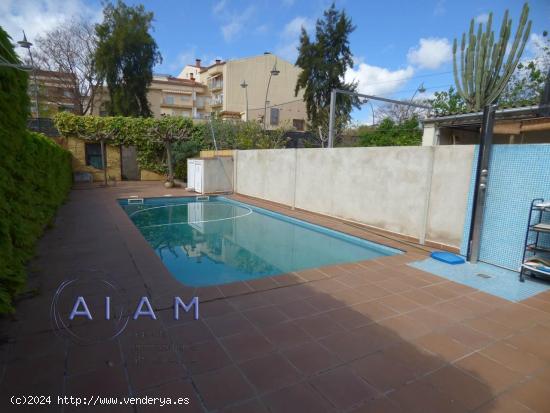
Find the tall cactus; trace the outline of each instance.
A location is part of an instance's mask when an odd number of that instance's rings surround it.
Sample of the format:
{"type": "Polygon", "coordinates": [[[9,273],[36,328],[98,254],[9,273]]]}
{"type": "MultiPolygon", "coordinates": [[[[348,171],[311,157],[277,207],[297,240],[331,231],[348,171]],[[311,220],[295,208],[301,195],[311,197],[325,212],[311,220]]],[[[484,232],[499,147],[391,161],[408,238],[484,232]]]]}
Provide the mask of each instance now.
{"type": "Polygon", "coordinates": [[[515,36],[514,41],[507,52],[511,32],[512,20],[507,9],[504,15],[500,31],[498,42],[495,43],[495,37],[492,28],[493,16],[490,12],[485,31],[483,31],[483,23],[479,24],[477,34],[474,33],[474,19],[471,20],[468,36],[468,44],[466,40],[466,33],[463,32],[460,51],[460,76],[457,55],[457,39],[455,38],[453,46],[453,69],[455,82],[458,92],[471,110],[479,111],[482,107],[496,102],[513,73],[523,52],[531,30],[531,21],[527,21],[529,13],[529,8],[526,2],[523,7],[518,27],[515,36]]]}

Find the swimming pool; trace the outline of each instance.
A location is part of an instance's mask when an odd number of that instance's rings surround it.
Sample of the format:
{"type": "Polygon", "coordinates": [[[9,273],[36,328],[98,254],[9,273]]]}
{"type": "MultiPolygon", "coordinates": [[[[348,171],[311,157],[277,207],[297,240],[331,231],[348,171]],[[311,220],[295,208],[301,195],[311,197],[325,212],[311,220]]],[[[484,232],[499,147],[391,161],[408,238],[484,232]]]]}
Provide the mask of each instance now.
{"type": "Polygon", "coordinates": [[[270,276],[322,266],[372,259],[401,253],[401,251],[250,205],[219,196],[202,199],[193,197],[171,198],[157,198],[118,200],[121,206],[175,278],[186,285],[198,287],[216,285],[270,276]]]}

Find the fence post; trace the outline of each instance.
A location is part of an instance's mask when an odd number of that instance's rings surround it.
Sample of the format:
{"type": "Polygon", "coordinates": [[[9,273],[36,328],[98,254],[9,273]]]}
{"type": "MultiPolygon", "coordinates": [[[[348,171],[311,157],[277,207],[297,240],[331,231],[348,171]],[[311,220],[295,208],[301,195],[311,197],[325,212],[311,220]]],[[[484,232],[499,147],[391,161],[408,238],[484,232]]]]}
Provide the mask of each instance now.
{"type": "Polygon", "coordinates": [[[296,199],[297,187],[297,176],[298,156],[298,148],[294,148],[294,162],[293,175],[293,179],[292,192],[293,190],[291,209],[295,210],[296,199]]]}
{"type": "Polygon", "coordinates": [[[421,230],[419,238],[419,243],[424,246],[426,239],[427,227],[428,223],[430,210],[431,192],[433,176],[434,169],[435,151],[436,147],[432,145],[429,148],[430,153],[429,155],[427,172],[426,183],[426,190],[423,208],[423,212],[421,230]]]}

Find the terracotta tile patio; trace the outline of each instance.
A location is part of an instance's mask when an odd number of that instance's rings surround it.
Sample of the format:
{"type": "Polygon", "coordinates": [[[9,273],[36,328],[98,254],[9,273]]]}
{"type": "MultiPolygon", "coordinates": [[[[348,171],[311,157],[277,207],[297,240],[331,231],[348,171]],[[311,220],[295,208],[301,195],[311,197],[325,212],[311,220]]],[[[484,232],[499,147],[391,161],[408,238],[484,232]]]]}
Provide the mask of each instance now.
{"type": "MultiPolygon", "coordinates": [[[[234,198],[405,250],[406,254],[355,263],[331,266],[241,283],[197,289],[181,285],[171,275],[119,206],[115,199],[130,196],[190,195],[179,189],[164,190],[158,183],[124,183],[110,188],[73,189],[67,203],[61,207],[54,227],[46,231],[29,266],[29,287],[39,291],[36,296],[19,301],[16,316],[1,320],[0,381],[1,412],[26,411],[25,407],[10,405],[9,396],[34,394],[78,396],[189,397],[188,406],[130,406],[103,407],[102,411],[277,412],[550,412],[550,293],[544,293],[520,303],[512,303],[409,267],[406,263],[426,257],[427,251],[333,219],[239,196],[234,198]],[[131,321],[123,334],[110,341],[82,346],[61,338],[53,330],[49,312],[53,295],[63,280],[99,274],[122,287],[133,307],[142,294],[150,297],[159,319],[131,321]],[[172,297],[178,294],[186,302],[196,294],[200,299],[201,320],[193,321],[189,314],[174,322],[172,315],[172,297]]],[[[94,321],[79,328],[92,334],[103,330],[102,321],[94,321]]],[[[75,407],[53,405],[46,411],[73,411],[75,407]]]]}

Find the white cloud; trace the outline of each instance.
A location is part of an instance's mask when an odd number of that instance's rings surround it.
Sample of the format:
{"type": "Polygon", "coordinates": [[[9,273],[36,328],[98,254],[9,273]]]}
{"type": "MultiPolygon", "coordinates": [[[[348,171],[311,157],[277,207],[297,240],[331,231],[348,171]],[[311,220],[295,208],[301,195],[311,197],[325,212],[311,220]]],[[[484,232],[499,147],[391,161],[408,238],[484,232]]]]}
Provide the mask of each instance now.
{"type": "Polygon", "coordinates": [[[480,23],[485,24],[487,23],[489,18],[489,14],[487,13],[483,13],[475,17],[475,21],[478,25],[480,23]]]}
{"type": "Polygon", "coordinates": [[[417,66],[421,68],[436,69],[445,63],[451,60],[452,54],[452,49],[449,40],[445,38],[421,38],[418,45],[415,47],[410,49],[407,56],[409,63],[417,66]]]}
{"type": "Polygon", "coordinates": [[[90,20],[94,22],[100,21],[102,17],[102,9],[90,7],[85,1],[81,0],[2,0],[0,3],[0,24],[10,35],[14,42],[22,38],[22,31],[24,30],[29,41],[34,42],[37,36],[42,35],[46,32],[55,28],[66,21],[81,18],[90,20]]]}
{"type": "Polygon", "coordinates": [[[241,22],[237,20],[236,20],[222,26],[221,29],[223,36],[226,42],[230,42],[231,41],[239,34],[243,27],[243,26],[241,22]]]}
{"type": "Polygon", "coordinates": [[[269,25],[267,24],[262,24],[258,26],[257,26],[255,30],[256,33],[259,34],[266,34],[269,30],[269,25]]]}
{"type": "Polygon", "coordinates": [[[213,11],[215,14],[219,14],[220,13],[225,9],[227,2],[226,0],[219,0],[213,7],[213,11]]]}
{"type": "Polygon", "coordinates": [[[399,90],[414,74],[414,69],[411,65],[403,69],[393,70],[377,66],[370,65],[364,62],[361,62],[353,68],[349,68],[345,74],[345,82],[358,82],[358,90],[360,93],[377,95],[386,95],[391,94],[399,90]]]}
{"type": "Polygon", "coordinates": [[[255,11],[255,6],[250,6],[244,10],[234,12],[226,10],[225,3],[223,8],[219,9],[218,14],[221,14],[222,21],[225,23],[221,25],[221,31],[225,41],[228,43],[238,38],[245,27],[247,22],[251,19],[255,11]]]}
{"type": "Polygon", "coordinates": [[[445,6],[446,0],[438,0],[434,8],[433,14],[436,16],[440,16],[444,15],[446,11],[446,7],[445,6]]]}
{"type": "Polygon", "coordinates": [[[280,34],[280,41],[275,50],[276,54],[292,62],[295,61],[298,53],[297,50],[299,43],[299,37],[303,26],[308,31],[312,29],[314,25],[313,21],[307,17],[297,16],[284,26],[283,30],[280,34]]]}

